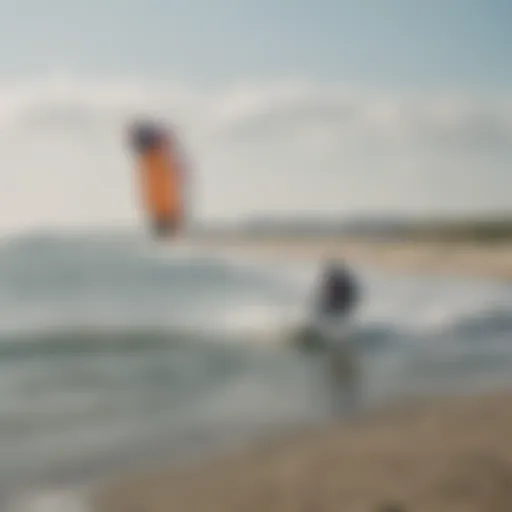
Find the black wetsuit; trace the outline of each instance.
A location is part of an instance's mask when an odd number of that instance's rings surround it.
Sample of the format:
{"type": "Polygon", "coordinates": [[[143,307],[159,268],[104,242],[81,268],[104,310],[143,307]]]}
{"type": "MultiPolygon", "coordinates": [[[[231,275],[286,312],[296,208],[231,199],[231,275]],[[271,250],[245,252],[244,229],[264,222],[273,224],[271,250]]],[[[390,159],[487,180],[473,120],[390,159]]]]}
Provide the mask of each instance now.
{"type": "Polygon", "coordinates": [[[359,299],[359,290],[354,276],[344,267],[330,267],[325,273],[321,287],[321,293],[318,305],[319,312],[323,315],[345,315],[350,313],[358,303],[359,299]]]}

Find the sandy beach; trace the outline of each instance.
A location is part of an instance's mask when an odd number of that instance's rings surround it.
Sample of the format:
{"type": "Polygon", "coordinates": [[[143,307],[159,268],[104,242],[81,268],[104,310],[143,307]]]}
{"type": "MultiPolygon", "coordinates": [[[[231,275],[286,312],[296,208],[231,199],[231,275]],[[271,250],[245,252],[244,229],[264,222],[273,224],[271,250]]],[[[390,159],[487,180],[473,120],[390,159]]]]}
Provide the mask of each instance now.
{"type": "Polygon", "coordinates": [[[315,260],[329,258],[344,259],[355,264],[373,267],[393,272],[438,275],[454,275],[462,277],[475,277],[512,281],[512,242],[489,243],[467,242],[415,241],[385,241],[353,239],[320,238],[312,241],[291,238],[231,239],[216,241],[198,242],[203,247],[219,248],[239,253],[269,257],[315,260]]]}
{"type": "Polygon", "coordinates": [[[95,512],[243,511],[296,512],[308,511],[387,512],[504,512],[512,510],[512,445],[509,440],[512,429],[512,392],[501,392],[495,394],[438,400],[430,403],[394,406],[385,411],[376,411],[341,425],[327,426],[319,431],[292,435],[284,441],[271,442],[184,470],[163,470],[124,477],[101,488],[94,497],[93,504],[95,512]]]}
{"type": "MultiPolygon", "coordinates": [[[[367,412],[351,420],[335,425],[327,425],[318,430],[291,434],[285,439],[273,440],[187,468],[149,471],[120,476],[97,489],[92,502],[94,512],[242,511],[309,512],[317,511],[378,512],[508,512],[512,510],[512,423],[512,390],[477,396],[443,398],[397,405],[383,410],[367,412]]],[[[393,271],[478,277],[506,280],[512,279],[512,244],[491,245],[414,243],[365,243],[358,241],[325,241],[315,244],[289,240],[285,241],[269,241],[225,243],[221,246],[260,256],[305,258],[340,257],[356,263],[393,271]]]]}

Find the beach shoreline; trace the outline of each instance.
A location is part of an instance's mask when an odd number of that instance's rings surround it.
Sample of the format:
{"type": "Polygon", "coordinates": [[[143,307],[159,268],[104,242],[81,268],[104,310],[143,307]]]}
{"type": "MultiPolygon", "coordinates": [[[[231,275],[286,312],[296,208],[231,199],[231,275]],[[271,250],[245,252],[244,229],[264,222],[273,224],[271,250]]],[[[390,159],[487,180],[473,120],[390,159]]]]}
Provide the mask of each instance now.
{"type": "Polygon", "coordinates": [[[512,281],[512,242],[487,243],[469,240],[465,241],[456,241],[416,240],[412,239],[392,240],[328,237],[307,238],[303,237],[222,237],[218,238],[192,238],[191,242],[205,249],[220,250],[251,257],[274,258],[283,258],[304,261],[316,261],[330,259],[342,259],[354,265],[372,267],[390,272],[409,273],[419,275],[449,276],[512,281]]]}
{"type": "Polygon", "coordinates": [[[301,511],[306,510],[339,511],[410,512],[503,511],[512,509],[512,448],[508,440],[512,427],[511,390],[501,390],[493,393],[425,400],[417,403],[392,405],[335,425],[327,425],[314,431],[293,433],[286,438],[257,444],[185,469],[162,469],[116,478],[96,490],[91,499],[92,512],[122,512],[130,510],[145,512],[161,512],[173,510],[202,511],[301,511]]]}
{"type": "MultiPolygon", "coordinates": [[[[505,511],[512,510],[512,449],[508,440],[512,428],[512,388],[478,395],[435,397],[378,407],[353,418],[313,429],[299,427],[288,434],[265,440],[182,467],[136,470],[113,478],[94,488],[90,505],[92,512],[165,512],[175,510],[224,512],[239,511],[297,512],[302,511],[448,512],[505,511]]],[[[220,250],[255,258],[312,261],[339,258],[358,266],[366,266],[392,273],[499,280],[506,283],[512,280],[512,243],[495,244],[349,240],[325,239],[315,241],[287,238],[249,239],[193,240],[202,249],[220,250]]]]}

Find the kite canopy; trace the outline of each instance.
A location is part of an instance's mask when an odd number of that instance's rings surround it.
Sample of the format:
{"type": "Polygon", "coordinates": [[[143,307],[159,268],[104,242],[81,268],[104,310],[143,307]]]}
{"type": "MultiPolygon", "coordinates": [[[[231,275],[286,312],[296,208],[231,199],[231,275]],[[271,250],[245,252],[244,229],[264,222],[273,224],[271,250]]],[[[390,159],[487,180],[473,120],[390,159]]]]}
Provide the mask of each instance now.
{"type": "Polygon", "coordinates": [[[138,122],[131,127],[129,137],[129,144],[136,156],[139,173],[139,181],[143,207],[155,233],[159,236],[176,234],[183,226],[184,209],[183,176],[182,160],[175,145],[170,146],[171,135],[169,131],[162,126],[152,122],[138,122]]]}

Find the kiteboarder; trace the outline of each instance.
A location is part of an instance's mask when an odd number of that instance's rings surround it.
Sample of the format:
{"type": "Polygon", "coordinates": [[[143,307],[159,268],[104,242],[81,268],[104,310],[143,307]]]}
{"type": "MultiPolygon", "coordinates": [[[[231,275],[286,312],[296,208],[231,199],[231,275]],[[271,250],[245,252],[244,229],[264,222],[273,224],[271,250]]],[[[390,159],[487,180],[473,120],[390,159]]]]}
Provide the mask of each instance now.
{"type": "Polygon", "coordinates": [[[345,317],[352,313],[359,301],[359,290],[354,276],[345,263],[337,261],[333,261],[326,264],[320,284],[320,292],[317,305],[317,313],[322,317],[334,318],[345,317]]]}
{"type": "Polygon", "coordinates": [[[356,350],[349,341],[352,334],[348,327],[360,300],[360,291],[359,284],[349,267],[343,261],[329,261],[325,266],[322,273],[316,307],[317,335],[326,351],[331,376],[333,381],[334,399],[334,404],[337,409],[341,408],[345,414],[349,408],[354,408],[358,401],[360,376],[356,350]]]}

